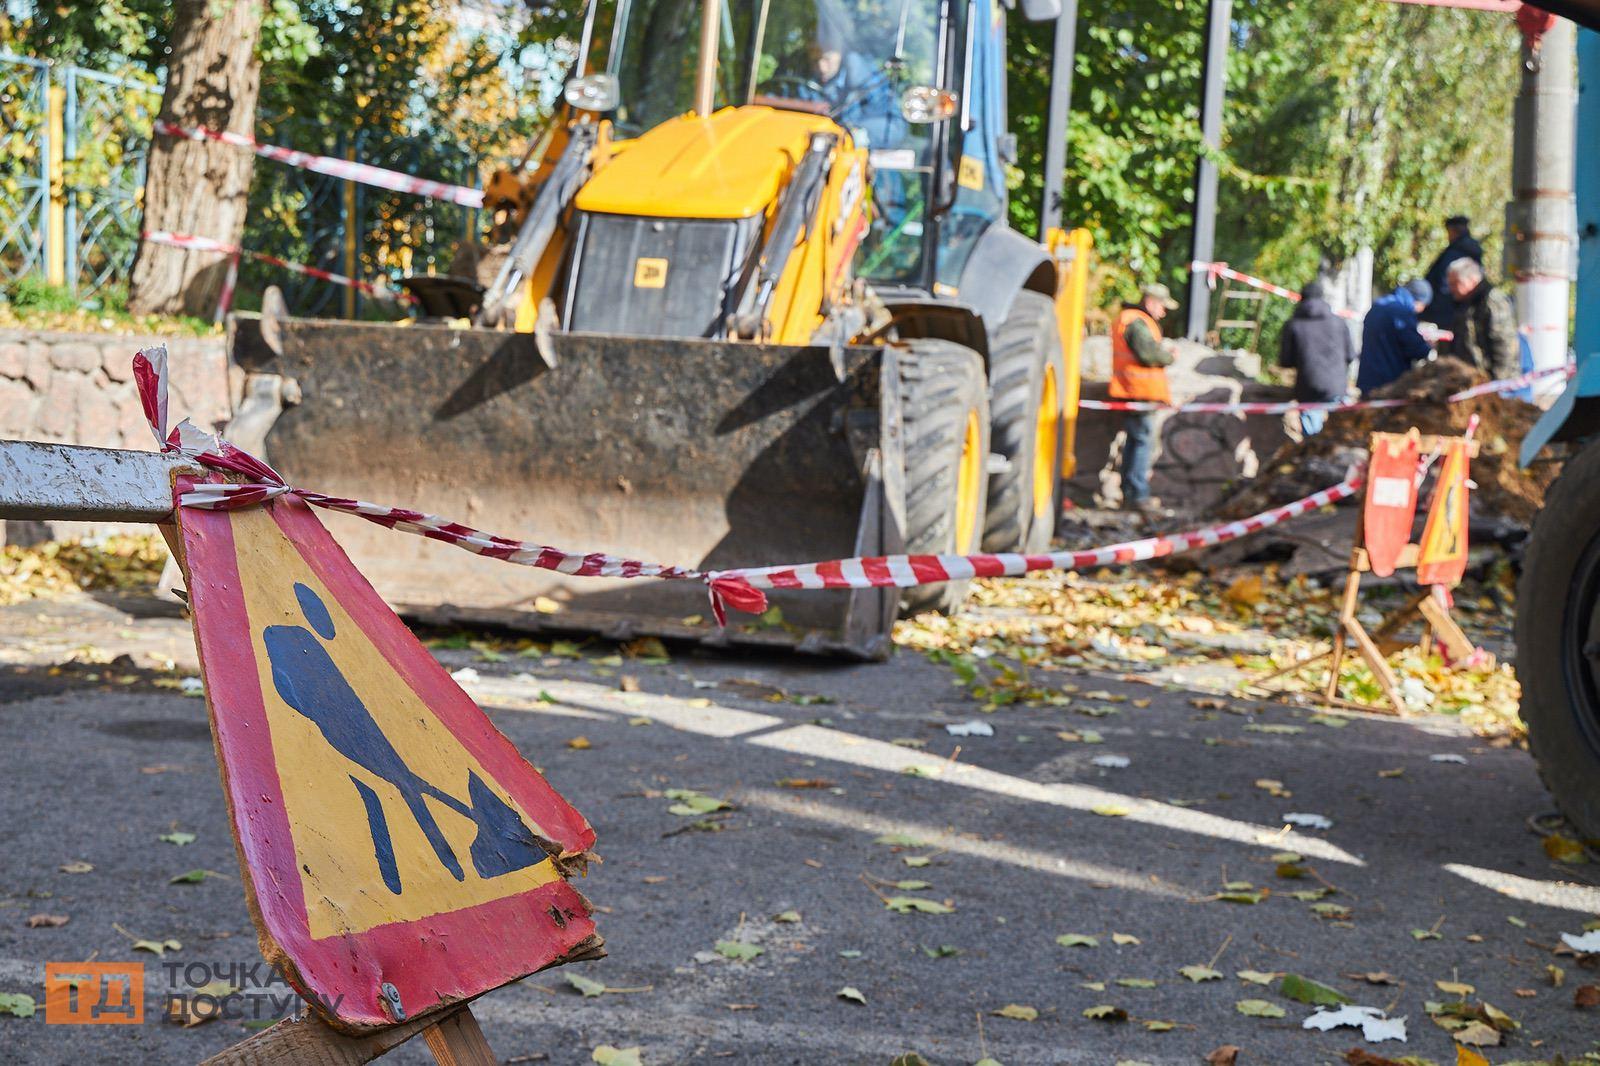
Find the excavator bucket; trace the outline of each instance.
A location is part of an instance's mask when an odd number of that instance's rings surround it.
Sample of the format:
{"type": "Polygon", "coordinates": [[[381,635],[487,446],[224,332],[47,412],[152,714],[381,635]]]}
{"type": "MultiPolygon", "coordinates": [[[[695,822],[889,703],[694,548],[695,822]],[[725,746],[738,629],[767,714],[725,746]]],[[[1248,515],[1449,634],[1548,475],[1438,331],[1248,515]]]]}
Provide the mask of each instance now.
{"type": "MultiPolygon", "coordinates": [[[[229,433],[243,448],[259,447],[290,483],[328,493],[430,512],[506,537],[705,570],[889,553],[901,550],[903,496],[894,349],[882,347],[840,349],[562,333],[538,343],[529,333],[237,315],[232,324],[232,359],[246,373],[244,397],[229,433]]],[[[583,577],[473,558],[456,548],[342,515],[327,514],[330,529],[379,592],[400,610],[423,621],[599,633],[617,639],[651,635],[867,658],[886,657],[898,590],[776,592],[762,618],[733,614],[723,630],[712,619],[706,586],[696,581],[583,577]]]]}

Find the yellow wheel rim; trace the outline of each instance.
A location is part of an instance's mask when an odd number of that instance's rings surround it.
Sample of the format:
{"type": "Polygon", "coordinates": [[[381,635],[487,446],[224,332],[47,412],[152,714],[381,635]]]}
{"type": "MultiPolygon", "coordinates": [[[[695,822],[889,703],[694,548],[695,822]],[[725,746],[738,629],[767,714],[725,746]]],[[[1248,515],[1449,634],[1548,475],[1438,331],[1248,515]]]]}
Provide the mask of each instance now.
{"type": "Polygon", "coordinates": [[[983,475],[986,457],[983,453],[982,431],[976,409],[968,411],[958,468],[956,511],[956,552],[964,554],[975,550],[979,507],[985,489],[983,475]]]}
{"type": "Polygon", "coordinates": [[[1046,369],[1039,410],[1037,414],[1033,470],[1033,509],[1035,517],[1048,518],[1054,505],[1056,472],[1060,434],[1060,416],[1055,369],[1052,365],[1046,369]]]}

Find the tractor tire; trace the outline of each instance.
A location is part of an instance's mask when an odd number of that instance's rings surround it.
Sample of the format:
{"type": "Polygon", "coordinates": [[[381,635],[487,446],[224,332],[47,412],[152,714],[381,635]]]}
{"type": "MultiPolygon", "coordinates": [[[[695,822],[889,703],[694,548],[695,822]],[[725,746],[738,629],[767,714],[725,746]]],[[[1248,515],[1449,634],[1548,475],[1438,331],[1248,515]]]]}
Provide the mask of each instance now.
{"type": "MultiPolygon", "coordinates": [[[[898,354],[899,397],[902,413],[905,473],[906,552],[910,554],[972,554],[979,550],[984,521],[984,478],[989,448],[988,389],[981,357],[970,348],[942,339],[921,338],[909,340],[898,354]]],[[[899,603],[902,617],[930,610],[948,613],[958,609],[966,598],[971,581],[955,581],[904,589],[899,603]]]]}
{"type": "Polygon", "coordinates": [[[1569,461],[1546,495],[1545,505],[1535,520],[1517,593],[1516,672],[1522,688],[1521,713],[1540,775],[1579,838],[1600,839],[1600,445],[1591,445],[1569,461]]]}
{"type": "Polygon", "coordinates": [[[983,551],[1043,553],[1050,547],[1059,508],[1060,462],[1064,422],[1061,415],[1065,370],[1054,303],[1041,293],[1021,290],[992,344],[989,373],[991,402],[991,449],[1007,460],[1007,467],[989,478],[983,551]]]}

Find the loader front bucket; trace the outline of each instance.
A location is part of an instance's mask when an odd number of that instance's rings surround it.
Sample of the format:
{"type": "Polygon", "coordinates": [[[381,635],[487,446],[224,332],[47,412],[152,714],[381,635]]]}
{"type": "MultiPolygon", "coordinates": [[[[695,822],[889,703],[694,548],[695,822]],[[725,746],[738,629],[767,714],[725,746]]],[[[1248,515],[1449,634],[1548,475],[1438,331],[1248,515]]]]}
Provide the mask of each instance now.
{"type": "MultiPolygon", "coordinates": [[[[489,532],[559,547],[703,569],[827,559],[899,551],[903,496],[893,349],[804,347],[582,334],[555,335],[549,364],[528,334],[286,318],[267,320],[239,314],[232,324],[232,358],[248,377],[234,426],[241,447],[257,446],[292,485],[437,514],[489,532]],[[289,397],[275,420],[249,397],[289,397]]],[[[769,600],[779,611],[761,619],[734,613],[724,631],[711,618],[705,586],[697,581],[579,577],[472,557],[453,547],[338,514],[325,514],[331,530],[380,593],[400,610],[426,621],[596,632],[617,639],[647,634],[874,658],[887,656],[897,590],[777,592],[769,600]]]]}

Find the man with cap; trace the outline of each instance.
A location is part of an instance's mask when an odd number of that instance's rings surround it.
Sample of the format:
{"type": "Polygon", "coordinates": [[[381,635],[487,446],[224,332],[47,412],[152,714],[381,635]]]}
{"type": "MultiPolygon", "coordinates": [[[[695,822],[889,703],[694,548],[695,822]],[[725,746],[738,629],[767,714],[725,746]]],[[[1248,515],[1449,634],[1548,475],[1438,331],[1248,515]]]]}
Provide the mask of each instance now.
{"type": "Polygon", "coordinates": [[[1406,373],[1414,363],[1426,359],[1433,349],[1418,331],[1419,315],[1435,297],[1432,287],[1426,280],[1413,279],[1372,304],[1363,323],[1363,339],[1356,384],[1364,394],[1391,383],[1406,373]]]}
{"type": "MultiPolygon", "coordinates": [[[[1179,306],[1165,285],[1153,282],[1142,287],[1138,301],[1125,304],[1113,324],[1111,332],[1113,363],[1109,394],[1112,399],[1171,404],[1171,396],[1165,370],[1174,358],[1164,345],[1159,321],[1179,306]]],[[[1154,515],[1163,514],[1160,501],[1150,496],[1149,478],[1154,452],[1157,411],[1128,411],[1123,424],[1125,434],[1121,462],[1122,507],[1154,515]]]]}
{"type": "Polygon", "coordinates": [[[1433,299],[1420,316],[1421,321],[1430,322],[1449,330],[1455,319],[1457,305],[1446,280],[1450,267],[1460,259],[1470,259],[1482,265],[1483,251],[1481,244],[1470,233],[1470,220],[1464,215],[1454,215],[1445,221],[1449,243],[1433,262],[1424,277],[1432,289],[1433,299]]]}

